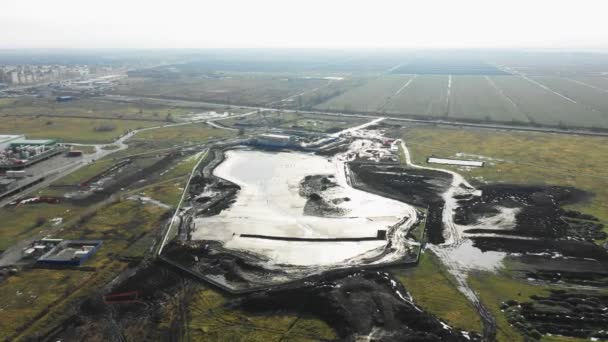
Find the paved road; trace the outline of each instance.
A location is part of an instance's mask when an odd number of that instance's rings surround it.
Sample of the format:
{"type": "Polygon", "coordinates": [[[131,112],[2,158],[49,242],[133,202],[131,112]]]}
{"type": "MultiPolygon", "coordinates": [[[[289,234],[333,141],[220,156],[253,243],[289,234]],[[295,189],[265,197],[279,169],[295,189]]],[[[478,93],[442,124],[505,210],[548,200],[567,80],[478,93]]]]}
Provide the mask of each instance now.
{"type": "MultiPolygon", "coordinates": [[[[597,132],[586,130],[573,130],[554,128],[493,124],[472,123],[434,119],[414,119],[395,116],[386,116],[385,113],[356,114],[321,111],[309,111],[286,109],[282,109],[254,106],[245,106],[233,105],[233,107],[245,109],[268,111],[277,111],[291,113],[299,113],[319,115],[361,118],[378,118],[380,115],[387,120],[409,123],[415,123],[430,124],[488,129],[549,133],[576,135],[599,136],[603,136],[608,137],[608,132],[597,132]]],[[[174,100],[150,97],[132,97],[113,95],[105,95],[105,99],[113,99],[130,102],[136,102],[141,99],[145,99],[159,101],[164,101],[175,104],[175,102],[187,103],[191,105],[208,106],[213,106],[226,105],[217,103],[198,101],[174,100]]],[[[228,117],[213,119],[213,121],[219,121],[227,119],[228,117]]]]}

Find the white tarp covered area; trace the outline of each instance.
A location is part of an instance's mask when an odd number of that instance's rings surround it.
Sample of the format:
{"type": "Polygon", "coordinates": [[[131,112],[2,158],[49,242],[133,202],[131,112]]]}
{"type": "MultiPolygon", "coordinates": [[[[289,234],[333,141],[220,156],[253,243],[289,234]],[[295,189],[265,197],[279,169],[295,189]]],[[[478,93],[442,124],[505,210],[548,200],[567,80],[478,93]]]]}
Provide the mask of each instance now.
{"type": "MultiPolygon", "coordinates": [[[[192,238],[196,240],[216,240],[224,242],[226,248],[244,250],[261,254],[269,258],[271,264],[311,265],[330,265],[365,254],[369,257],[376,249],[380,254],[387,240],[335,242],[281,241],[240,237],[239,234],[250,234],[285,237],[310,238],[351,238],[374,237],[379,229],[385,229],[396,224],[405,217],[416,217],[415,209],[407,204],[351,188],[346,181],[343,162],[336,158],[329,158],[298,152],[271,152],[244,150],[226,151],[226,159],[214,170],[214,174],[241,186],[236,202],[216,216],[195,218],[195,228],[192,238]],[[307,198],[299,195],[300,183],[307,175],[333,175],[331,179],[339,185],[322,192],[324,199],[349,198],[338,205],[345,210],[345,215],[338,217],[324,217],[304,215],[303,211],[307,198]]],[[[407,220],[407,224],[412,224],[414,220],[407,220]]]]}

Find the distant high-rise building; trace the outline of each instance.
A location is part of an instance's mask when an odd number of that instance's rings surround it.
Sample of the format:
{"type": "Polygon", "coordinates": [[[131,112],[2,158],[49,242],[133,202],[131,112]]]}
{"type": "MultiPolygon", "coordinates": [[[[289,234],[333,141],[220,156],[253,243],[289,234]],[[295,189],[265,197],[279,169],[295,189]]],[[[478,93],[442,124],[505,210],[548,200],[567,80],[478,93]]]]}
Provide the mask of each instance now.
{"type": "Polygon", "coordinates": [[[20,74],[16,71],[12,71],[10,74],[10,83],[15,84],[20,84],[19,75],[20,74]]]}

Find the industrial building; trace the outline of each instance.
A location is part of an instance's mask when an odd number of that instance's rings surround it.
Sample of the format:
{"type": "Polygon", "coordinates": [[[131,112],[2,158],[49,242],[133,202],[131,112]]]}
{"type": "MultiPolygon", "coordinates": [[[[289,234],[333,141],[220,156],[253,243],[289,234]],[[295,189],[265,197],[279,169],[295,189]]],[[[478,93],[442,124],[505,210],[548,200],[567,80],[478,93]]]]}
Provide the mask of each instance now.
{"type": "Polygon", "coordinates": [[[285,135],[271,134],[261,134],[254,139],[254,144],[265,147],[285,147],[292,146],[296,143],[293,137],[285,135]]]}
{"type": "Polygon", "coordinates": [[[0,137],[5,137],[1,140],[0,147],[0,170],[15,170],[22,169],[32,164],[49,158],[62,152],[63,150],[59,148],[55,140],[49,139],[36,139],[38,140],[26,139],[23,135],[1,136],[0,137]]]}
{"type": "Polygon", "coordinates": [[[5,150],[9,147],[11,143],[17,140],[25,139],[25,135],[0,135],[0,151],[4,151],[5,150]]]}
{"type": "Polygon", "coordinates": [[[97,250],[102,244],[102,240],[63,240],[47,252],[37,259],[37,264],[44,265],[73,266],[78,266],[82,264],[87,260],[94,255],[97,250]]]}
{"type": "Polygon", "coordinates": [[[23,138],[12,141],[11,140],[10,147],[11,148],[15,148],[27,146],[38,147],[43,146],[48,147],[56,145],[56,141],[52,139],[25,139],[22,135],[21,137],[23,138]]]}

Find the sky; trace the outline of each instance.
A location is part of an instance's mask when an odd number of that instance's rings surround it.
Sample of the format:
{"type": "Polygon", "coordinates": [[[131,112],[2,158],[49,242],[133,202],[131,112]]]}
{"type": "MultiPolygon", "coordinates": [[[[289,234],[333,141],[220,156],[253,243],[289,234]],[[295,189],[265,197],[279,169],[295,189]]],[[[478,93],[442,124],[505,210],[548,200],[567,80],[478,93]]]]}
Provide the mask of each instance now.
{"type": "Polygon", "coordinates": [[[303,48],[583,48],[608,49],[608,25],[605,18],[608,12],[608,1],[602,0],[420,0],[416,1],[400,0],[309,0],[303,1],[277,0],[24,0],[1,0],[0,5],[0,48],[303,48]]]}

